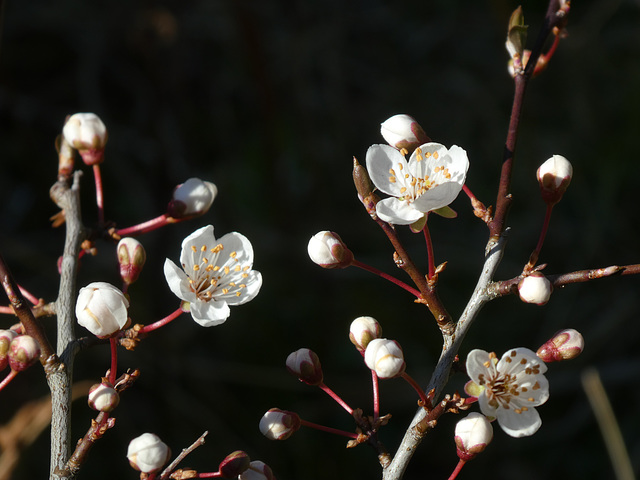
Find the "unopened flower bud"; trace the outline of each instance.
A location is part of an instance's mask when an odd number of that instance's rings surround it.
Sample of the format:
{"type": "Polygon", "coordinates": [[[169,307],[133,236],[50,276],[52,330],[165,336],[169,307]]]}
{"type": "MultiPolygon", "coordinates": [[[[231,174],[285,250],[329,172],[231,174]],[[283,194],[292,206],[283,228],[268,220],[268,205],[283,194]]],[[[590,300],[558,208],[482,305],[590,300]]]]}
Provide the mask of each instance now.
{"type": "Polygon", "coordinates": [[[197,216],[205,214],[211,206],[217,194],[217,186],[211,182],[204,181],[198,178],[190,178],[183,183],[177,186],[173,193],[172,199],[169,204],[167,210],[167,216],[174,218],[180,218],[197,216]]]}
{"type": "Polygon", "coordinates": [[[146,473],[151,473],[158,472],[165,464],[169,460],[171,453],[169,447],[164,443],[160,439],[157,435],[150,433],[145,433],[140,436],[132,440],[128,446],[127,457],[132,467],[137,470],[146,473]]]}
{"type": "Polygon", "coordinates": [[[379,378],[392,378],[400,375],[404,372],[406,364],[405,363],[402,350],[398,342],[391,340],[378,338],[370,341],[366,347],[364,360],[367,366],[372,370],[374,370],[379,378]]]}
{"type": "Polygon", "coordinates": [[[78,297],[76,305],[76,315],[79,324],[83,326],[95,335],[101,338],[108,337],[119,331],[126,326],[128,319],[127,309],[129,305],[129,302],[121,291],[112,285],[104,282],[93,282],[85,287],[81,288],[78,297]]]}
{"type": "Polygon", "coordinates": [[[345,268],[352,264],[353,258],[353,254],[348,248],[337,233],[326,231],[321,231],[312,237],[308,244],[308,253],[312,261],[321,267],[329,269],[334,268],[345,268]]]}
{"type": "Polygon", "coordinates": [[[573,169],[571,163],[564,157],[560,155],[554,155],[543,163],[537,171],[537,177],[540,187],[542,198],[549,205],[553,205],[560,201],[571,181],[573,173],[573,169]]]}
{"type": "Polygon", "coordinates": [[[536,352],[537,356],[547,363],[572,359],[581,354],[584,348],[584,340],[581,334],[577,331],[573,329],[566,329],[558,332],[549,340],[542,345],[536,352]]]}
{"type": "Polygon", "coordinates": [[[370,341],[374,339],[379,338],[382,333],[382,329],[379,323],[373,317],[367,316],[361,316],[352,321],[350,327],[349,336],[350,340],[360,352],[364,352],[370,341]]]}
{"type": "Polygon", "coordinates": [[[29,367],[38,360],[41,352],[38,342],[32,337],[28,335],[19,335],[12,340],[9,346],[8,359],[11,369],[15,371],[22,371],[29,367]]]}
{"type": "Polygon", "coordinates": [[[89,407],[95,410],[103,412],[109,412],[115,409],[119,403],[119,395],[118,393],[109,382],[102,381],[102,383],[93,385],[89,390],[88,399],[88,403],[89,407]]]}
{"type": "Polygon", "coordinates": [[[104,151],[108,136],[106,127],[100,118],[93,113],[76,113],[68,118],[63,128],[63,135],[66,141],[79,152],[84,162],[88,165],[94,165],[103,162],[104,151]]]}
{"type": "Polygon", "coordinates": [[[9,360],[8,355],[10,349],[10,345],[13,339],[17,337],[18,334],[12,330],[0,330],[0,371],[4,369],[9,364],[9,360]]]}
{"type": "Polygon", "coordinates": [[[259,461],[252,461],[248,469],[238,477],[238,480],[275,480],[275,477],[270,467],[263,462],[259,461]]]}
{"type": "Polygon", "coordinates": [[[286,367],[289,372],[299,378],[299,380],[310,385],[318,385],[322,383],[323,379],[323,374],[319,358],[316,353],[309,349],[305,348],[303,348],[291,353],[286,360],[286,367]]]}
{"type": "Polygon", "coordinates": [[[527,26],[524,25],[524,18],[522,8],[518,7],[512,14],[509,21],[507,39],[505,44],[511,58],[521,62],[527,35],[527,26]]]}
{"type": "Polygon", "coordinates": [[[293,412],[281,410],[276,408],[272,408],[266,412],[260,421],[259,428],[262,434],[270,440],[284,440],[288,438],[300,428],[301,424],[299,416],[293,412]]]}
{"type": "Polygon", "coordinates": [[[384,121],[381,125],[381,133],[383,137],[388,144],[398,149],[406,149],[409,153],[414,151],[418,146],[431,141],[422,128],[413,117],[405,114],[397,114],[384,121]]]}
{"type": "Polygon", "coordinates": [[[131,237],[125,237],[120,240],[117,246],[117,256],[120,269],[120,275],[124,282],[129,285],[136,281],[146,260],[146,253],[142,244],[137,240],[131,237]]]}
{"type": "Polygon", "coordinates": [[[476,412],[472,412],[456,424],[455,431],[455,441],[459,458],[465,461],[471,460],[478,454],[482,452],[491,441],[493,437],[493,430],[491,424],[485,416],[476,412]]]}
{"type": "Polygon", "coordinates": [[[545,275],[539,272],[534,272],[522,279],[518,285],[518,290],[520,298],[523,302],[543,305],[547,303],[553,290],[551,282],[547,279],[545,275]]]}
{"type": "Polygon", "coordinates": [[[219,465],[219,472],[223,478],[236,478],[244,472],[250,467],[250,458],[246,452],[238,450],[228,455],[219,465]]]}

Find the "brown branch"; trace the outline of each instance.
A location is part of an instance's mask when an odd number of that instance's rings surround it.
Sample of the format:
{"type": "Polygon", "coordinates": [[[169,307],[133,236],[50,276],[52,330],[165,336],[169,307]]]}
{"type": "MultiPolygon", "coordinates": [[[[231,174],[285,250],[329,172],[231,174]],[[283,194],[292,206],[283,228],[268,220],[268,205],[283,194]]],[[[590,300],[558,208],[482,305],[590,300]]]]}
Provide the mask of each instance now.
{"type": "Polygon", "coordinates": [[[204,444],[208,431],[205,431],[192,445],[185,449],[183,449],[176,459],[168,466],[165,469],[161,474],[158,480],[166,480],[176,468],[179,463],[194,450],[204,444]]]}

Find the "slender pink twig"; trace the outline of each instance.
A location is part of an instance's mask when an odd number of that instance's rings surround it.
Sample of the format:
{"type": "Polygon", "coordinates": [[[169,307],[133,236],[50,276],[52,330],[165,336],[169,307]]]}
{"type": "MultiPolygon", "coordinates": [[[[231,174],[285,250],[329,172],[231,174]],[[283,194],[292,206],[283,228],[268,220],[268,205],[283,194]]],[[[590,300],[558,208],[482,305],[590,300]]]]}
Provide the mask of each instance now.
{"type": "Polygon", "coordinates": [[[117,339],[114,337],[110,337],[111,357],[111,368],[109,376],[109,381],[113,386],[116,380],[117,366],[117,339]]]}
{"type": "Polygon", "coordinates": [[[104,225],[104,202],[102,180],[101,172],[99,163],[92,166],[95,180],[96,192],[96,201],[98,209],[98,217],[99,225],[104,225]]]}
{"type": "Polygon", "coordinates": [[[401,377],[409,383],[414,389],[418,394],[421,400],[425,406],[429,406],[430,402],[426,396],[423,390],[413,378],[405,372],[401,373],[401,377]]]}
{"type": "Polygon", "coordinates": [[[546,212],[545,217],[539,238],[538,242],[534,250],[530,256],[528,263],[525,268],[525,271],[529,271],[534,267],[538,260],[548,229],[550,222],[551,215],[553,208],[554,204],[547,204],[546,212]]]}
{"type": "Polygon", "coordinates": [[[332,398],[339,404],[351,415],[353,414],[353,409],[339,396],[332,390],[322,382],[317,386],[320,388],[332,398]]]}
{"type": "Polygon", "coordinates": [[[196,477],[194,478],[220,478],[222,477],[222,473],[218,471],[219,472],[210,472],[198,473],[196,477]]]}
{"type": "Polygon", "coordinates": [[[35,305],[39,305],[40,300],[24,288],[23,287],[19,285],[19,288],[24,297],[29,300],[29,301],[35,305]]]}
{"type": "Polygon", "coordinates": [[[6,385],[8,385],[18,373],[18,372],[12,369],[8,375],[0,382],[0,391],[2,391],[6,385]]]}
{"type": "Polygon", "coordinates": [[[430,234],[428,227],[428,215],[427,220],[423,228],[427,249],[428,261],[428,279],[432,279],[435,275],[435,270],[434,255],[433,246],[430,234]]]}
{"type": "Polygon", "coordinates": [[[148,325],[144,326],[140,331],[140,333],[148,333],[161,327],[169,323],[173,320],[179,316],[184,312],[181,307],[166,317],[160,320],[148,325]]]}
{"type": "Polygon", "coordinates": [[[454,480],[457,476],[465,464],[466,463],[464,460],[460,459],[456,467],[452,473],[448,480],[454,480]]]}
{"type": "Polygon", "coordinates": [[[471,191],[465,183],[462,188],[466,195],[473,201],[477,201],[477,199],[476,197],[471,191]]]}
{"type": "Polygon", "coordinates": [[[375,274],[387,280],[404,289],[410,293],[420,299],[421,294],[418,290],[411,287],[405,283],[398,279],[386,273],[381,271],[376,268],[363,263],[355,259],[352,261],[352,265],[367,271],[375,274]]]}
{"type": "Polygon", "coordinates": [[[374,421],[374,425],[378,421],[380,412],[379,384],[377,375],[375,370],[371,370],[372,378],[373,399],[374,421]]]}
{"type": "MultiPolygon", "coordinates": [[[[133,236],[149,232],[156,229],[164,226],[170,223],[169,218],[166,213],[155,218],[145,222],[127,228],[117,229],[115,233],[121,237],[128,236],[133,236]]],[[[171,220],[174,222],[177,220],[173,219],[171,220]]]]}
{"type": "Polygon", "coordinates": [[[0,306],[0,313],[7,314],[15,315],[15,313],[12,307],[8,306],[0,306]]]}
{"type": "Polygon", "coordinates": [[[321,425],[306,421],[307,420],[300,419],[301,425],[317,429],[323,431],[343,436],[350,438],[357,439],[358,435],[352,432],[348,432],[341,430],[321,425]]]}

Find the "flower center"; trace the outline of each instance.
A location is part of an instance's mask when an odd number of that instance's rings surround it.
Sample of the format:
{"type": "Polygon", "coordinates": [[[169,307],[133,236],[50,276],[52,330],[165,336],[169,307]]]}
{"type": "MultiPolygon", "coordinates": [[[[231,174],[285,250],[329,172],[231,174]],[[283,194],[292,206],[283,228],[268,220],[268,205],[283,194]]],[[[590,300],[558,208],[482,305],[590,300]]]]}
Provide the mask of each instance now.
{"type": "Polygon", "coordinates": [[[246,284],[241,281],[249,276],[247,272],[252,267],[248,266],[242,267],[238,260],[236,251],[230,252],[226,258],[222,254],[224,247],[221,243],[212,248],[202,245],[199,249],[195,246],[191,246],[192,255],[190,272],[183,264],[188,277],[191,291],[195,293],[197,298],[201,301],[207,302],[215,298],[220,299],[231,296],[239,297],[246,284]]]}
{"type": "Polygon", "coordinates": [[[451,174],[446,166],[433,164],[440,158],[438,152],[424,152],[418,147],[415,152],[416,171],[417,177],[408,172],[404,172],[404,165],[398,162],[398,169],[391,168],[389,179],[390,183],[398,183],[402,185],[400,189],[401,197],[409,204],[429,190],[451,179],[451,174]]]}

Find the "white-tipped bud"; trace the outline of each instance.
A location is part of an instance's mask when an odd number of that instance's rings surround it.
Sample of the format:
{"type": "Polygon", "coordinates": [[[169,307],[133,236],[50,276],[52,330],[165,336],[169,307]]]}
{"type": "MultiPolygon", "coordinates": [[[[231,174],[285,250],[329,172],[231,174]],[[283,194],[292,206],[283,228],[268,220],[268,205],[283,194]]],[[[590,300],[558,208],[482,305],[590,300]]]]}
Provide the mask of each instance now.
{"type": "Polygon", "coordinates": [[[89,390],[88,399],[88,403],[89,407],[95,410],[103,412],[109,412],[115,409],[119,403],[119,395],[118,393],[109,382],[102,381],[102,383],[93,385],[89,390]]]}
{"type": "Polygon", "coordinates": [[[491,441],[493,437],[493,430],[491,424],[485,416],[476,412],[472,412],[464,418],[457,422],[455,429],[455,441],[459,458],[465,461],[473,459],[476,455],[482,452],[491,441]]]}
{"type": "Polygon", "coordinates": [[[536,352],[537,356],[547,363],[558,361],[569,360],[574,358],[581,354],[584,348],[584,340],[581,334],[574,329],[566,329],[558,332],[549,340],[542,345],[536,352]]]}
{"type": "Polygon", "coordinates": [[[120,275],[124,282],[129,285],[136,281],[141,272],[146,260],[146,252],[142,244],[137,240],[131,237],[125,237],[120,240],[117,246],[117,256],[120,269],[120,275]]]}
{"type": "Polygon", "coordinates": [[[251,461],[249,467],[249,468],[242,473],[238,478],[238,480],[275,480],[275,477],[270,467],[261,461],[251,461]]]}
{"type": "Polygon", "coordinates": [[[250,467],[250,457],[246,452],[239,450],[228,455],[219,465],[219,472],[223,478],[237,478],[250,467]]]}
{"type": "Polygon", "coordinates": [[[32,337],[28,335],[19,335],[12,340],[9,346],[8,359],[11,369],[15,371],[22,371],[29,367],[38,360],[41,352],[38,342],[32,337]]]}
{"type": "Polygon", "coordinates": [[[378,378],[392,378],[400,375],[404,372],[406,364],[405,363],[402,350],[398,342],[391,340],[378,338],[370,341],[366,348],[364,357],[366,365],[377,374],[378,378]]]}
{"type": "Polygon", "coordinates": [[[381,133],[386,142],[399,150],[404,148],[408,152],[412,152],[419,146],[430,141],[430,138],[427,136],[422,128],[413,117],[405,114],[397,114],[384,121],[381,125],[381,133]]]}
{"type": "Polygon", "coordinates": [[[571,181],[573,173],[573,169],[571,163],[564,157],[560,155],[554,155],[543,163],[537,171],[537,177],[540,187],[542,198],[548,204],[553,205],[560,201],[571,181]]]}
{"type": "Polygon", "coordinates": [[[167,208],[167,216],[174,218],[180,218],[197,216],[205,214],[210,208],[218,192],[216,185],[211,182],[204,181],[198,178],[190,178],[182,184],[178,185],[173,193],[172,199],[167,208]]]}
{"type": "Polygon", "coordinates": [[[259,428],[262,434],[270,440],[284,440],[288,438],[300,428],[301,424],[299,416],[293,412],[281,410],[276,408],[272,408],[266,412],[260,421],[259,428]]]}
{"type": "Polygon", "coordinates": [[[522,279],[518,285],[518,289],[519,295],[522,301],[528,303],[543,305],[547,303],[553,290],[551,282],[547,279],[545,275],[539,272],[534,272],[522,279]]]}
{"type": "Polygon", "coordinates": [[[360,352],[364,352],[370,341],[374,339],[379,338],[382,333],[382,329],[379,323],[373,317],[367,316],[361,316],[352,321],[350,327],[349,336],[350,340],[360,352]]]}
{"type": "Polygon", "coordinates": [[[308,244],[308,254],[312,261],[321,267],[329,269],[334,268],[345,268],[351,265],[354,257],[352,252],[348,248],[337,233],[326,231],[321,231],[314,235],[310,240],[308,244]]]}
{"type": "Polygon", "coordinates": [[[299,378],[299,380],[310,385],[319,385],[323,380],[323,374],[319,358],[316,353],[309,349],[305,348],[303,348],[291,353],[286,360],[286,367],[289,372],[299,378]]]}
{"type": "Polygon", "coordinates": [[[76,305],[76,315],[79,324],[86,328],[95,335],[101,338],[109,337],[119,331],[126,326],[128,319],[127,309],[129,305],[129,302],[121,291],[112,285],[104,282],[93,282],[85,287],[81,288],[78,297],[76,305]]]}
{"type": "Polygon", "coordinates": [[[93,165],[101,163],[104,157],[104,150],[108,137],[107,129],[101,119],[95,113],[76,113],[68,118],[63,128],[63,135],[66,141],[79,152],[84,162],[88,165],[93,165]]]}
{"type": "Polygon", "coordinates": [[[8,354],[10,350],[10,344],[18,335],[15,331],[11,330],[0,330],[0,370],[6,368],[9,362],[8,354]]]}
{"type": "Polygon", "coordinates": [[[169,447],[156,435],[151,433],[145,433],[140,436],[132,440],[128,446],[127,457],[132,467],[137,470],[146,473],[151,473],[158,472],[166,463],[169,459],[171,454],[169,447]]]}

